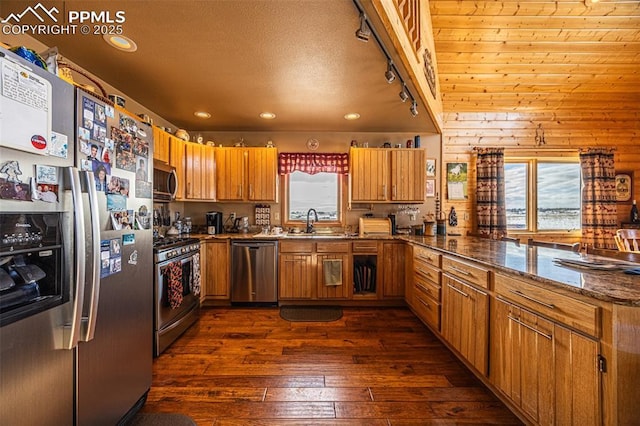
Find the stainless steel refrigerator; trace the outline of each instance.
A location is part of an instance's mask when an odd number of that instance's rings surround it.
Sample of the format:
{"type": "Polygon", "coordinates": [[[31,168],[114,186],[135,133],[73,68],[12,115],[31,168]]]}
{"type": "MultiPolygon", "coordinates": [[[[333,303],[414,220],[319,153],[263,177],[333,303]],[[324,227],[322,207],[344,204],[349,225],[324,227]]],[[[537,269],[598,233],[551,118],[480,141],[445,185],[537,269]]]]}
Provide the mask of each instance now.
{"type": "Polygon", "coordinates": [[[0,424],[81,425],[114,425],[134,414],[144,402],[151,384],[152,368],[152,288],[151,174],[147,172],[152,160],[152,132],[149,126],[115,108],[107,100],[79,90],[49,73],[5,50],[0,50],[0,215],[3,237],[0,248],[0,354],[0,424]],[[61,230],[44,248],[39,242],[45,228],[61,230]],[[40,290],[37,295],[27,296],[10,305],[18,291],[25,291],[27,284],[40,290]],[[40,225],[43,214],[60,226],[40,225]],[[16,273],[24,269],[39,272],[23,277],[16,273]],[[53,259],[47,263],[41,261],[45,257],[53,259]]]}

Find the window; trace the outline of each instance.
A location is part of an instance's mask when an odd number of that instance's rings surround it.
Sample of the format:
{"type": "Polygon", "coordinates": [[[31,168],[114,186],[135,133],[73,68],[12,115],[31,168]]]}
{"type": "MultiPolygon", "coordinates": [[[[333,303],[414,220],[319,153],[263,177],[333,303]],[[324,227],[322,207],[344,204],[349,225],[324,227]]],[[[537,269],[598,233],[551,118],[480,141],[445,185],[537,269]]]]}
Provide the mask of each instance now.
{"type": "Polygon", "coordinates": [[[581,170],[578,158],[557,158],[524,159],[508,158],[505,161],[505,190],[507,221],[507,229],[515,231],[541,232],[550,231],[575,231],[581,229],[581,170]]]}
{"type": "Polygon", "coordinates": [[[317,211],[319,222],[324,222],[328,224],[338,224],[342,221],[341,206],[341,189],[342,175],[335,173],[327,173],[323,172],[314,174],[313,175],[299,171],[295,171],[288,174],[287,183],[288,193],[286,219],[287,222],[306,222],[307,214],[308,210],[312,208],[317,211]]]}

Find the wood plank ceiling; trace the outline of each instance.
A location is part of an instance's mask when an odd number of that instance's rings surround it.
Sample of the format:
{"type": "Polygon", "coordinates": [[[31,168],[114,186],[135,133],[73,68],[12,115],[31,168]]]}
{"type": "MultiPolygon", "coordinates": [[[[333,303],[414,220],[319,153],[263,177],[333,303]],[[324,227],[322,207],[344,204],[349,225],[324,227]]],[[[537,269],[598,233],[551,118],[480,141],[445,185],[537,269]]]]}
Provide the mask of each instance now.
{"type": "Polygon", "coordinates": [[[586,112],[640,112],[640,1],[602,1],[595,3],[573,0],[547,1],[468,1],[430,0],[429,5],[432,18],[438,69],[444,112],[531,112],[542,111],[569,114],[578,110],[586,112]]]}

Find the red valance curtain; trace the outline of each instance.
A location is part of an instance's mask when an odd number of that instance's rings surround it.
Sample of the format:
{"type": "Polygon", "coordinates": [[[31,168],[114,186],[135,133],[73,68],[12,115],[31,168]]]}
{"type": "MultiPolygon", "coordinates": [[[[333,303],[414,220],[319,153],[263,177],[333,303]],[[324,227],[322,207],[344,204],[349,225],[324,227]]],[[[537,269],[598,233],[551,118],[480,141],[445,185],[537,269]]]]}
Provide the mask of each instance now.
{"type": "Polygon", "coordinates": [[[348,174],[349,170],[349,157],[347,153],[279,153],[279,168],[278,172],[282,175],[291,173],[295,171],[299,171],[310,174],[314,174],[323,172],[327,173],[348,174]]]}

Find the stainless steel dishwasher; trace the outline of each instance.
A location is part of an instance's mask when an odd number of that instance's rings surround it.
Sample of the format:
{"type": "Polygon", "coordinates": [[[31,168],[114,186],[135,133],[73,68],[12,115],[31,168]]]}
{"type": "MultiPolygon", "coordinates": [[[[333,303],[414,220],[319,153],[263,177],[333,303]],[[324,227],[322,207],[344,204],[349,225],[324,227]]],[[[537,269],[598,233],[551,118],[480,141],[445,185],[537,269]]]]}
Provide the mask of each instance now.
{"type": "Polygon", "coordinates": [[[277,304],[277,243],[273,241],[239,241],[232,242],[231,303],[258,304],[277,304]]]}

